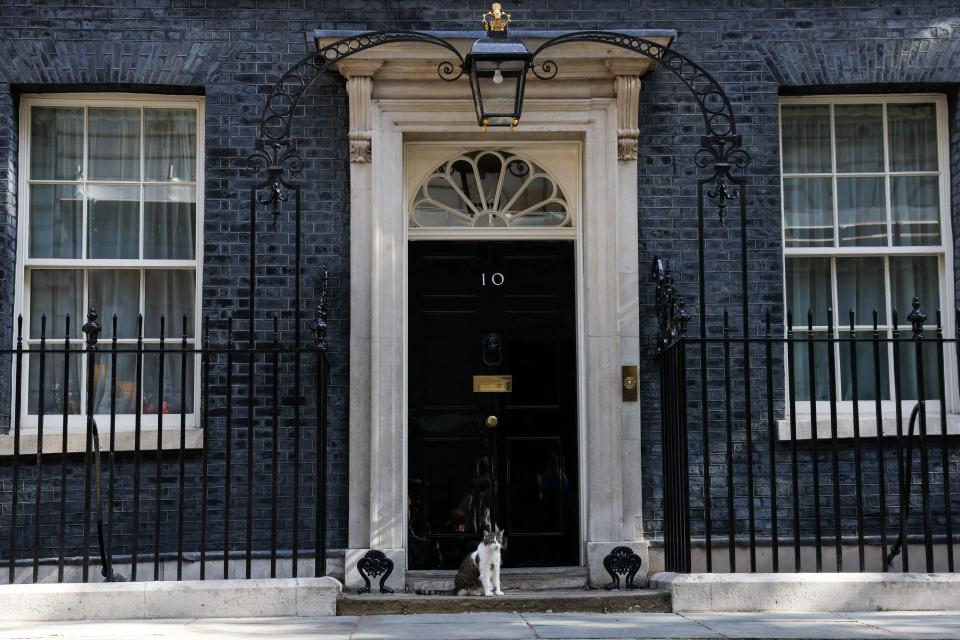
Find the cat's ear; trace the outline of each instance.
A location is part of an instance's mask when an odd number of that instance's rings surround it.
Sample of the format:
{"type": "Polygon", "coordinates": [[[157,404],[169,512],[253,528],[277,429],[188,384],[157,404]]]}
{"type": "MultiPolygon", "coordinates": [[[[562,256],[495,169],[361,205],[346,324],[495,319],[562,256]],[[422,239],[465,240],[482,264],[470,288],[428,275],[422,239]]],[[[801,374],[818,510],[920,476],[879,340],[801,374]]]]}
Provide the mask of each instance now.
{"type": "Polygon", "coordinates": [[[483,532],[483,537],[486,538],[490,535],[490,533],[489,531],[485,529],[483,532]]]}

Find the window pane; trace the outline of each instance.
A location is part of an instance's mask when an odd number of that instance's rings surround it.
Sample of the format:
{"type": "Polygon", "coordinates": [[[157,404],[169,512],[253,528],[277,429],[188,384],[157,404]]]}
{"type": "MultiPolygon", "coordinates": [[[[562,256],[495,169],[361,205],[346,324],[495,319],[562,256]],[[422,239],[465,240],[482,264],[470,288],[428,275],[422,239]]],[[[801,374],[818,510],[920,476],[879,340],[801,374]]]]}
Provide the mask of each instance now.
{"type": "Polygon", "coordinates": [[[46,314],[46,337],[63,338],[66,334],[66,316],[70,314],[70,337],[76,337],[80,335],[79,327],[85,322],[82,307],[83,277],[82,270],[66,269],[30,269],[30,338],[37,338],[41,336],[41,317],[46,314]]]}
{"type": "Polygon", "coordinates": [[[88,210],[87,257],[93,259],[136,259],[139,255],[139,186],[88,185],[88,210]]]}
{"type": "Polygon", "coordinates": [[[88,112],[89,180],[139,180],[140,172],[140,110],[136,108],[117,109],[113,108],[90,108],[88,112]]]}
{"type": "MultiPolygon", "coordinates": [[[[115,359],[116,363],[116,372],[115,413],[120,414],[131,414],[136,412],[136,355],[132,353],[119,353],[133,349],[133,347],[118,345],[118,351],[115,359]]],[[[96,355],[94,398],[94,412],[98,414],[110,414],[113,391],[113,352],[107,348],[96,355]]]]}
{"type": "Polygon", "coordinates": [[[150,338],[160,338],[160,322],[161,316],[165,318],[164,338],[179,339],[182,334],[183,315],[187,315],[187,337],[193,337],[194,300],[195,296],[195,272],[191,270],[170,270],[148,269],[145,273],[145,335],[150,338]]]}
{"type": "Polygon", "coordinates": [[[30,178],[36,180],[77,180],[81,178],[83,167],[83,108],[47,107],[33,107],[31,111],[30,162],[30,178]]]}
{"type": "Polygon", "coordinates": [[[837,173],[864,172],[880,172],[884,170],[883,135],[883,105],[874,105],[835,105],[834,109],[837,168],[837,173]]]}
{"type": "Polygon", "coordinates": [[[784,180],[783,194],[785,219],[785,238],[787,247],[822,246],[833,246],[832,183],[831,178],[793,178],[784,180]]]}
{"type": "Polygon", "coordinates": [[[481,195],[472,164],[464,160],[460,160],[452,163],[449,168],[451,180],[461,191],[468,201],[472,203],[480,212],[486,208],[482,194],[481,195]]]}
{"type": "Polygon", "coordinates": [[[165,187],[144,187],[144,259],[193,259],[195,254],[196,213],[195,190],[192,186],[165,187]]]}
{"type": "MultiPolygon", "coordinates": [[[[81,367],[81,352],[72,348],[69,357],[69,372],[65,377],[65,356],[62,344],[49,345],[43,358],[44,364],[42,398],[42,403],[45,415],[62,415],[66,400],[66,410],[69,415],[79,415],[81,411],[80,371],[81,367]]],[[[39,353],[31,353],[29,357],[29,377],[28,412],[33,415],[37,415],[41,402],[40,366],[41,358],[39,353]]],[[[32,349],[39,349],[39,345],[32,345],[32,349]]]]}
{"type": "Polygon", "coordinates": [[[99,321],[103,329],[102,338],[109,339],[113,337],[112,325],[114,313],[117,317],[117,338],[136,338],[139,303],[139,270],[89,270],[89,305],[94,307],[99,315],[99,321]]]}
{"type": "Polygon", "coordinates": [[[145,181],[193,181],[196,176],[196,124],[197,114],[196,110],[144,109],[145,181]]]}
{"type": "Polygon", "coordinates": [[[831,171],[831,150],[829,105],[784,105],[781,110],[782,142],[782,160],[784,173],[827,173],[831,171]]]}
{"type": "Polygon", "coordinates": [[[787,258],[786,263],[786,283],[788,311],[792,312],[794,329],[808,326],[808,310],[813,310],[813,324],[818,325],[827,325],[827,310],[832,304],[832,296],[830,266],[830,258],[787,258]]]}
{"type": "Polygon", "coordinates": [[[890,258],[892,306],[899,314],[898,322],[902,325],[908,325],[907,317],[912,309],[912,300],[914,296],[918,297],[923,311],[928,315],[928,324],[935,324],[935,313],[940,308],[938,258],[934,256],[898,256],[890,258]]]}
{"type": "MultiPolygon", "coordinates": [[[[825,332],[815,332],[813,341],[808,341],[808,333],[797,334],[798,339],[793,346],[794,363],[790,370],[793,377],[795,394],[794,398],[796,402],[807,401],[811,400],[810,385],[811,372],[814,377],[814,386],[816,390],[816,400],[820,401],[829,400],[828,348],[825,332]],[[813,353],[814,364],[811,368],[811,349],[813,353]]],[[[806,411],[807,407],[800,406],[799,410],[806,411]]]]}
{"type": "MultiPolygon", "coordinates": [[[[921,344],[921,349],[924,395],[926,400],[939,399],[939,380],[936,343],[932,341],[915,341],[911,339],[911,332],[901,333],[901,339],[896,343],[899,350],[899,370],[900,396],[901,400],[919,400],[919,378],[917,374],[917,345],[921,344]]],[[[919,434],[919,417],[916,430],[919,434]]],[[[927,413],[929,419],[931,413],[928,408],[927,413]]]]}
{"type": "Polygon", "coordinates": [[[856,317],[856,325],[872,325],[874,309],[878,312],[878,322],[882,324],[886,321],[885,310],[886,304],[884,276],[884,260],[878,256],[868,258],[836,258],[837,278],[838,309],[836,315],[838,326],[849,326],[849,311],[854,310],[856,317]]]}
{"type": "MultiPolygon", "coordinates": [[[[187,413],[193,412],[193,370],[194,356],[188,353],[186,360],[186,384],[182,386],[182,353],[179,343],[165,347],[168,353],[163,354],[164,370],[162,391],[160,386],[159,367],[161,354],[157,352],[145,354],[143,358],[143,379],[144,383],[143,404],[143,414],[156,414],[158,410],[164,414],[180,413],[185,409],[187,413]],[[185,390],[185,399],[181,393],[181,385],[185,390]]],[[[192,349],[194,344],[188,343],[187,348],[192,349]]]]}
{"type": "Polygon", "coordinates": [[[885,183],[883,177],[871,177],[867,178],[837,178],[838,219],[840,246],[885,246],[887,242],[885,183]]]}
{"type": "MultiPolygon", "coordinates": [[[[852,355],[855,351],[856,357],[857,397],[858,401],[876,400],[878,389],[876,375],[879,366],[879,394],[881,400],[889,400],[888,342],[877,342],[875,350],[872,331],[861,331],[853,333],[856,339],[854,350],[849,341],[851,335],[849,331],[840,333],[840,369],[842,393],[841,401],[853,401],[853,366],[852,355]]],[[[885,332],[880,332],[881,341],[886,337],[885,332]]]]}
{"type": "Polygon", "coordinates": [[[936,112],[934,103],[924,104],[888,104],[887,109],[889,128],[890,152],[890,171],[936,171],[938,167],[937,153],[938,149],[936,129],[936,112]]]}
{"type": "Polygon", "coordinates": [[[891,211],[893,226],[894,244],[900,246],[938,245],[941,243],[939,201],[939,178],[935,176],[891,176],[891,211]]]}
{"type": "Polygon", "coordinates": [[[30,201],[29,258],[81,258],[82,193],[78,185],[31,185],[30,190],[30,201]]]}

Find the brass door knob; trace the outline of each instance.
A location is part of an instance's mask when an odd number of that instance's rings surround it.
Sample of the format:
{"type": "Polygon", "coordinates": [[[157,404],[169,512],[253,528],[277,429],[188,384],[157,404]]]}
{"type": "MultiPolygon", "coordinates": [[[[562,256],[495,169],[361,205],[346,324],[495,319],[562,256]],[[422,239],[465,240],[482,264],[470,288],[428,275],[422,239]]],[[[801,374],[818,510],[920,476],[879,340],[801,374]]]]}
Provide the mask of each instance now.
{"type": "Polygon", "coordinates": [[[498,419],[495,415],[491,415],[486,418],[485,423],[487,427],[493,428],[498,425],[498,419]]]}

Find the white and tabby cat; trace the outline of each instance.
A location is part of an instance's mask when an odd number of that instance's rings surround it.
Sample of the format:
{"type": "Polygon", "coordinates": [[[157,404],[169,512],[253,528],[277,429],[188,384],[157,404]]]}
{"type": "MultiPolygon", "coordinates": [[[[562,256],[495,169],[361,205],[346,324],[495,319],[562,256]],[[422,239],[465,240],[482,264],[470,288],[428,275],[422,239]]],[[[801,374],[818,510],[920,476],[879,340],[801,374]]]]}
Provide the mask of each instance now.
{"type": "MultiPolygon", "coordinates": [[[[483,531],[483,538],[476,550],[467,555],[462,562],[455,577],[453,593],[460,596],[471,595],[482,595],[487,596],[504,595],[500,582],[501,552],[503,547],[504,531],[496,527],[493,532],[483,531]]],[[[419,595],[444,595],[452,592],[417,590],[419,595]]]]}

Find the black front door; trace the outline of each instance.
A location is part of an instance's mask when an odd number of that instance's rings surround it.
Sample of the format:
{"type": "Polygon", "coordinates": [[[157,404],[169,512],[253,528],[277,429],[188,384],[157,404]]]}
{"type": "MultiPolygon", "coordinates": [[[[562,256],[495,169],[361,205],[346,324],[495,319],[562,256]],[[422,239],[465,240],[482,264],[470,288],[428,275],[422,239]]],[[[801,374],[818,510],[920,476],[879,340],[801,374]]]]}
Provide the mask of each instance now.
{"type": "Polygon", "coordinates": [[[504,566],[571,565],[578,564],[578,487],[574,245],[567,241],[420,242],[409,244],[409,568],[456,568],[485,530],[497,525],[507,531],[504,566]]]}

